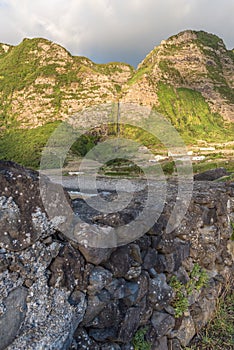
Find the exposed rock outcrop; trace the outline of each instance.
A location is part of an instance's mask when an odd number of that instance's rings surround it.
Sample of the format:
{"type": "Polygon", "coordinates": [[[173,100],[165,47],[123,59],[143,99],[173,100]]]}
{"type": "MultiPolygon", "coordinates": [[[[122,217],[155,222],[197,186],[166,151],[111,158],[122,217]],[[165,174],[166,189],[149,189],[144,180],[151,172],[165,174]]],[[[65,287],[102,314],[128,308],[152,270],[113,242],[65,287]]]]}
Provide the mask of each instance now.
{"type": "MultiPolygon", "coordinates": [[[[185,31],[166,40],[152,50],[140,64],[136,70],[128,64],[115,62],[104,64],[96,64],[87,58],[83,57],[74,57],[62,47],[45,39],[26,39],[16,47],[0,44],[0,73],[2,69],[0,84],[0,113],[4,115],[1,128],[12,123],[20,127],[35,127],[56,120],[64,120],[86,107],[118,101],[136,103],[162,109],[163,102],[160,100],[159,83],[175,88],[175,96],[183,108],[186,96],[180,101],[177,89],[188,89],[201,94],[208,109],[212,114],[218,113],[223,118],[230,121],[234,121],[234,97],[233,93],[234,81],[234,56],[233,51],[227,50],[222,40],[214,35],[203,32],[185,31]]],[[[186,116],[190,124],[189,117],[191,111],[187,108],[186,116]]],[[[169,117],[173,117],[174,112],[170,110],[169,117]]],[[[182,121],[184,116],[180,116],[182,121]]]]}

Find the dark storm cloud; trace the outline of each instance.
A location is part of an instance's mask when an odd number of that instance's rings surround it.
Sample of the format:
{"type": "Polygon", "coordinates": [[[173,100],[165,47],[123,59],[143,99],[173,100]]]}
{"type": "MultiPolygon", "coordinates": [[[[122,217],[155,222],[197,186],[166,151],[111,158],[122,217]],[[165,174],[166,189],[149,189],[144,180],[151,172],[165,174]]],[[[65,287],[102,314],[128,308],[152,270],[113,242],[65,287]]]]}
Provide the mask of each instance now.
{"type": "Polygon", "coordinates": [[[144,56],[164,39],[185,29],[205,30],[216,34],[223,38],[226,44],[230,48],[234,47],[233,26],[234,0],[228,0],[147,0],[48,0],[35,1],[31,0],[0,0],[0,41],[15,44],[19,43],[24,37],[45,37],[61,44],[74,54],[87,56],[97,62],[118,61],[124,61],[136,65],[144,56]]]}

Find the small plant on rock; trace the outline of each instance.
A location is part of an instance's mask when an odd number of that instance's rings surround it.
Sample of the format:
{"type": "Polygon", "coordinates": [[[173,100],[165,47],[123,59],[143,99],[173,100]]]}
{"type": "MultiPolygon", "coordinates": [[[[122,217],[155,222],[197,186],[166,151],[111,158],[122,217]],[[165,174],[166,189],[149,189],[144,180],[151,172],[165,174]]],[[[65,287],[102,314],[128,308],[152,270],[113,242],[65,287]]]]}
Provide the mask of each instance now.
{"type": "Polygon", "coordinates": [[[133,339],[132,343],[134,347],[134,350],[151,350],[151,344],[147,341],[145,339],[145,334],[146,334],[148,329],[145,327],[146,328],[142,328],[137,331],[134,336],[133,339]]]}
{"type": "Polygon", "coordinates": [[[184,312],[187,311],[189,305],[188,300],[186,294],[185,286],[180,282],[176,276],[173,276],[170,281],[170,286],[173,288],[175,295],[172,305],[174,307],[175,313],[175,317],[178,318],[182,316],[183,316],[184,312]]]}
{"type": "Polygon", "coordinates": [[[189,280],[186,284],[181,283],[179,280],[176,276],[172,276],[172,277],[169,284],[173,288],[175,296],[172,305],[174,307],[175,313],[175,317],[178,318],[182,316],[187,311],[189,306],[188,297],[188,296],[192,294],[194,290],[198,291],[207,284],[208,280],[208,276],[206,272],[203,268],[201,268],[199,264],[195,263],[192,270],[189,275],[190,279],[189,280]]]}

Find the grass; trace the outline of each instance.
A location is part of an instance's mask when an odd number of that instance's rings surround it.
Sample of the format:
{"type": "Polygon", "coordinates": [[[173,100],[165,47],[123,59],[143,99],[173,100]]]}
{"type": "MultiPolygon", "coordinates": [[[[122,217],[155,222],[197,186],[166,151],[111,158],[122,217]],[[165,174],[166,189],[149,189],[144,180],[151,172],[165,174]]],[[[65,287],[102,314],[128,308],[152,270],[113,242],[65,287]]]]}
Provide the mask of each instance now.
{"type": "MultiPolygon", "coordinates": [[[[7,53],[0,52],[0,127],[15,126],[14,121],[17,120],[17,116],[13,114],[12,107],[14,100],[15,94],[25,94],[25,90],[32,88],[36,94],[51,98],[50,107],[54,107],[51,112],[51,116],[59,115],[61,108],[63,99],[67,96],[66,89],[70,88],[71,83],[76,83],[76,92],[72,98],[78,100],[84,98],[82,94],[86,87],[83,86],[84,74],[91,76],[99,74],[108,76],[118,73],[122,73],[124,69],[128,68],[130,73],[133,74],[134,68],[128,64],[111,62],[107,64],[96,64],[89,60],[83,57],[73,57],[64,49],[68,56],[60,59],[57,54],[60,45],[55,45],[46,39],[39,38],[35,39],[25,39],[19,45],[10,48],[7,53]],[[36,78],[53,78],[54,84],[46,84],[46,86],[42,84],[35,84],[36,78]],[[44,95],[44,87],[49,87],[52,89],[48,97],[44,95]],[[45,53],[42,48],[41,44],[49,45],[50,49],[45,53]],[[61,71],[61,61],[63,61],[63,67],[64,71],[61,71]],[[69,61],[67,57],[73,58],[69,61]],[[45,63],[41,62],[42,57],[45,63]]],[[[113,86],[109,89],[117,94],[121,93],[121,85],[115,84],[113,76],[113,86]]],[[[95,84],[89,88],[89,93],[101,90],[99,86],[95,84]]]]}
{"type": "Polygon", "coordinates": [[[221,167],[225,167],[228,172],[234,172],[234,160],[225,161],[223,160],[219,160],[208,162],[206,160],[199,163],[193,164],[193,169],[194,173],[198,173],[205,172],[205,171],[221,167]]]}
{"type": "Polygon", "coordinates": [[[35,169],[39,167],[41,155],[42,150],[51,134],[60,123],[59,121],[52,123],[48,123],[43,126],[38,127],[33,129],[15,129],[7,130],[1,133],[0,134],[0,160],[11,160],[16,162],[22,165],[35,169]]]}
{"type": "Polygon", "coordinates": [[[172,78],[176,81],[180,83],[184,82],[183,81],[183,79],[180,73],[173,65],[171,61],[167,60],[161,60],[159,63],[159,68],[160,68],[162,72],[167,73],[169,74],[171,78],[172,78]]]}
{"type": "Polygon", "coordinates": [[[128,82],[129,85],[131,85],[135,84],[140,80],[142,79],[144,75],[150,73],[151,71],[151,66],[146,66],[148,67],[143,67],[137,71],[136,72],[128,82]]]}
{"type": "Polygon", "coordinates": [[[100,170],[100,174],[110,176],[118,176],[135,177],[139,177],[144,175],[144,173],[139,166],[138,166],[131,161],[124,159],[117,158],[117,159],[112,160],[107,162],[100,170]]]}
{"type": "Polygon", "coordinates": [[[210,142],[212,141],[225,140],[232,140],[234,128],[233,124],[224,125],[222,117],[216,113],[212,113],[207,102],[205,100],[201,93],[187,88],[176,88],[161,82],[158,85],[158,94],[160,105],[157,109],[158,112],[166,116],[180,133],[183,138],[188,141],[194,141],[197,139],[203,139],[210,142]]]}
{"type": "Polygon", "coordinates": [[[205,270],[198,265],[200,264],[195,263],[192,270],[189,275],[189,281],[185,284],[179,281],[179,280],[176,276],[172,276],[169,283],[172,288],[173,288],[175,296],[172,302],[172,306],[174,307],[175,314],[175,318],[177,318],[182,317],[184,313],[188,310],[189,304],[188,300],[188,296],[192,294],[194,290],[200,291],[207,283],[208,281],[208,276],[205,270]]]}
{"type": "Polygon", "coordinates": [[[147,328],[145,327],[146,328],[142,328],[137,331],[134,336],[132,342],[134,349],[135,350],[151,350],[151,344],[147,341],[145,340],[145,336],[147,332],[147,328]]]}
{"type": "Polygon", "coordinates": [[[190,347],[186,347],[186,350],[232,350],[234,347],[234,302],[233,283],[229,282],[226,287],[218,302],[215,315],[211,321],[207,325],[195,338],[191,343],[190,347]]]}
{"type": "Polygon", "coordinates": [[[205,46],[211,47],[212,48],[216,50],[218,50],[220,45],[224,46],[222,39],[221,39],[217,36],[213,34],[202,31],[200,31],[196,32],[196,33],[198,40],[198,42],[205,46]]]}

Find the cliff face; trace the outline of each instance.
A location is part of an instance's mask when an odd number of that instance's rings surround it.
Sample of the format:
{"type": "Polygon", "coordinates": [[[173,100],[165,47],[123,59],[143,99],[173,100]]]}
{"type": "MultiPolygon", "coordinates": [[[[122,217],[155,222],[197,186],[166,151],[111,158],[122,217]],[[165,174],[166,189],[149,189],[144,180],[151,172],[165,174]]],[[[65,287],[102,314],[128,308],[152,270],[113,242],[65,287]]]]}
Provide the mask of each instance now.
{"type": "MultiPolygon", "coordinates": [[[[233,92],[234,82],[234,57],[233,52],[227,50],[222,40],[214,35],[203,32],[185,31],[164,41],[149,54],[138,67],[138,75],[141,71],[141,77],[132,90],[143,80],[146,79],[149,85],[158,87],[159,82],[170,85],[177,89],[182,88],[192,89],[202,94],[202,95],[208,103],[212,112],[217,112],[225,119],[234,121],[234,96],[233,92]]],[[[151,105],[155,104],[154,98],[151,98],[151,105]]],[[[131,91],[131,94],[127,93],[130,97],[135,92],[131,91]]]]}
{"type": "Polygon", "coordinates": [[[85,57],[73,57],[63,48],[44,39],[25,39],[21,44],[15,47],[11,47],[7,52],[1,50],[0,67],[0,93],[2,124],[13,123],[20,126],[30,126],[35,127],[49,121],[53,121],[59,119],[64,119],[69,116],[85,107],[92,105],[116,100],[121,87],[131,76],[133,72],[133,68],[127,64],[117,63],[112,63],[105,65],[99,65],[95,64],[85,57]]]}
{"type": "Polygon", "coordinates": [[[64,119],[87,106],[119,100],[126,102],[136,102],[140,104],[153,106],[166,115],[176,124],[177,119],[181,120],[184,115],[189,124],[192,118],[195,123],[199,123],[199,105],[205,113],[205,118],[234,121],[234,53],[226,49],[222,40],[214,35],[203,32],[186,31],[164,41],[146,57],[136,70],[128,64],[122,63],[96,64],[84,57],[74,57],[62,47],[44,39],[25,39],[22,43],[15,47],[4,44],[0,44],[0,126],[5,127],[9,125],[24,127],[33,127],[59,119],[64,119]],[[168,109],[167,103],[173,107],[168,109]]]}

